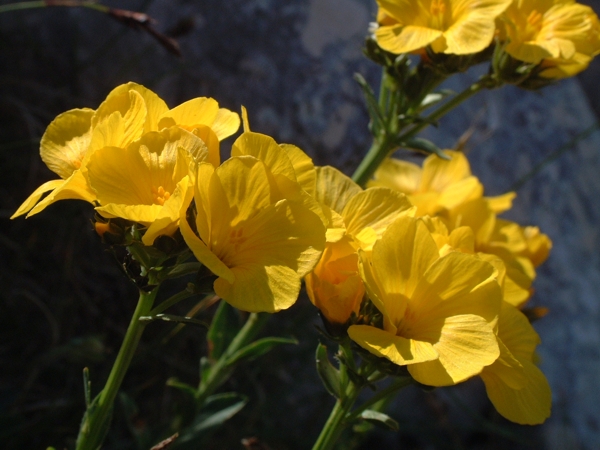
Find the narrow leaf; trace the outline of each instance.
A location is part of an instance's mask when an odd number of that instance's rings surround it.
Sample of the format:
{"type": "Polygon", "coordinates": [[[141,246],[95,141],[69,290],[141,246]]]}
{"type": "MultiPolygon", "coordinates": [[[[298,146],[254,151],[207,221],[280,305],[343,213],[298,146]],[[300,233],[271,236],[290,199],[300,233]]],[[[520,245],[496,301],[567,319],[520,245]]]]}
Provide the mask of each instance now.
{"type": "Polygon", "coordinates": [[[225,365],[232,365],[244,359],[251,360],[263,355],[271,350],[275,346],[281,344],[298,344],[298,340],[291,338],[267,337],[258,340],[241,349],[230,357],[227,361],[225,365]]]}
{"type": "Polygon", "coordinates": [[[421,111],[429,107],[433,106],[449,96],[455,94],[453,90],[443,89],[439,90],[439,91],[427,94],[419,106],[418,110],[421,111]]]}
{"type": "MultiPolygon", "coordinates": [[[[182,431],[177,442],[178,445],[189,444],[195,443],[204,436],[212,429],[221,425],[235,415],[246,405],[248,398],[242,395],[235,393],[224,393],[211,396],[207,398],[205,405],[190,426],[182,431]]],[[[186,446],[182,448],[200,448],[198,447],[186,446]]]]}
{"type": "Polygon", "coordinates": [[[355,73],[353,78],[357,81],[361,88],[366,101],[368,112],[371,119],[371,130],[372,134],[377,135],[383,124],[384,123],[381,111],[380,110],[379,105],[376,99],[373,91],[371,87],[363,76],[359,73],[355,73]]]}
{"type": "Polygon", "coordinates": [[[196,393],[196,389],[193,387],[185,383],[180,381],[177,378],[173,377],[167,380],[166,383],[167,386],[173,387],[189,395],[193,398],[195,398],[196,393]]]}
{"type": "Polygon", "coordinates": [[[162,321],[181,323],[196,325],[207,329],[210,327],[206,322],[190,317],[177,316],[168,314],[157,314],[153,316],[141,316],[138,321],[145,322],[149,322],[157,320],[164,320],[162,321]]]}
{"type": "Polygon", "coordinates": [[[89,369],[90,368],[86,367],[83,369],[84,389],[84,394],[85,398],[86,408],[87,409],[90,407],[91,403],[91,383],[89,373],[89,369]]]}
{"type": "Polygon", "coordinates": [[[239,317],[237,310],[222,300],[214,316],[207,335],[207,339],[209,348],[209,358],[213,360],[219,359],[241,328],[239,317]]]}
{"type": "Polygon", "coordinates": [[[400,146],[410,149],[421,151],[423,152],[436,154],[436,155],[445,160],[450,160],[450,158],[442,152],[442,150],[430,141],[423,138],[417,138],[412,138],[408,140],[401,142],[400,146]]]}
{"type": "Polygon", "coordinates": [[[191,262],[187,263],[178,264],[170,271],[167,278],[177,278],[186,275],[198,272],[203,266],[200,262],[191,262]]]}
{"type": "Polygon", "coordinates": [[[364,420],[371,422],[377,425],[382,425],[394,431],[399,431],[399,423],[387,415],[383,413],[373,410],[366,410],[361,413],[359,417],[364,420]]]}
{"type": "Polygon", "coordinates": [[[341,387],[339,370],[332,365],[328,357],[327,349],[323,344],[319,343],[316,352],[316,363],[317,371],[325,387],[330,394],[337,398],[341,398],[341,387]]]}

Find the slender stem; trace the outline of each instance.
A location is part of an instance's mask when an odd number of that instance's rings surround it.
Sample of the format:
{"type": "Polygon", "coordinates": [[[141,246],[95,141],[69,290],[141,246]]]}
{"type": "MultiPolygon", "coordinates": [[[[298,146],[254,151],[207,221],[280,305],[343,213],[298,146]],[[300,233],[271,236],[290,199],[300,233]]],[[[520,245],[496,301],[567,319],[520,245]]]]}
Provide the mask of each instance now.
{"type": "Polygon", "coordinates": [[[420,131],[439,119],[463,102],[481,90],[490,86],[489,80],[485,78],[475,83],[445,103],[417,124],[401,135],[397,136],[389,130],[383,137],[376,136],[371,147],[357,169],[354,173],[352,179],[361,186],[364,186],[384,160],[387,157],[398,148],[399,144],[413,137],[420,131]]]}
{"type": "Polygon", "coordinates": [[[208,397],[220,386],[228,379],[233,369],[229,362],[230,357],[249,343],[266,323],[270,315],[266,313],[251,313],[244,325],[212,368],[211,369],[205,382],[201,381],[196,392],[196,407],[200,409],[208,397]]]}
{"type": "Polygon", "coordinates": [[[314,445],[312,450],[328,450],[332,449],[338,440],[346,425],[346,418],[349,412],[356,400],[361,389],[352,382],[349,382],[348,386],[344,394],[343,398],[337,400],[317,440],[314,445]]]}
{"type": "Polygon", "coordinates": [[[139,317],[147,315],[150,311],[158,291],[157,287],[149,293],[140,291],[138,303],[131,320],[123,342],[104,388],[88,410],[84,418],[77,442],[76,450],[94,450],[99,448],[102,442],[110,420],[113,404],[124,377],[127,371],[145,327],[145,323],[139,321],[139,317]]]}
{"type": "Polygon", "coordinates": [[[28,9],[41,8],[53,6],[74,7],[84,7],[102,12],[108,12],[109,8],[103,5],[97,4],[91,1],[63,0],[39,0],[35,1],[28,1],[8,4],[0,6],[0,14],[2,13],[28,9]]]}
{"type": "Polygon", "coordinates": [[[365,410],[376,404],[378,402],[382,400],[390,397],[405,387],[409,385],[413,382],[413,379],[409,377],[403,377],[396,380],[386,388],[381,390],[374,395],[367,401],[357,408],[348,416],[348,420],[355,419],[365,410]]]}

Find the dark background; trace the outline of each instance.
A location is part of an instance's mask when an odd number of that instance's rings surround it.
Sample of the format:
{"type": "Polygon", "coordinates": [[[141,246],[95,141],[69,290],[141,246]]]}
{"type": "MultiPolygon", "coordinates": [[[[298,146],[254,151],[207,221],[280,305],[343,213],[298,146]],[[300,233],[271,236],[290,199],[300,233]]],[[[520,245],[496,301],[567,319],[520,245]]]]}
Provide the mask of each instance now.
{"type": "MultiPolygon", "coordinates": [[[[0,14],[0,447],[8,449],[39,449],[72,445],[84,407],[81,370],[90,367],[94,392],[102,387],[126,328],[138,295],[92,232],[90,206],[81,202],[59,202],[31,219],[7,220],[26,197],[43,182],[56,178],[39,159],[39,140],[49,122],[59,113],[78,106],[96,108],[114,86],[133,80],[157,92],[171,107],[196,96],[212,96],[223,106],[239,112],[240,104],[248,109],[252,129],[300,146],[320,165],[332,163],[350,175],[370,144],[363,98],[351,75],[358,71],[376,86],[380,70],[361,55],[362,42],[376,5],[368,0],[271,0],[145,1],[106,2],[106,5],[146,12],[159,21],[155,28],[178,39],[183,57],[173,56],[147,33],[133,30],[96,11],[74,8],[48,8],[0,14]]],[[[522,224],[538,224],[556,243],[551,258],[539,271],[533,304],[550,306],[550,314],[535,325],[544,341],[540,349],[541,364],[553,388],[553,417],[542,427],[519,427],[502,420],[492,409],[478,380],[428,393],[410,387],[391,405],[390,414],[400,422],[400,433],[378,431],[362,442],[348,443],[348,448],[469,449],[539,448],[554,449],[596,449],[600,440],[600,396],[597,373],[600,369],[600,272],[598,230],[600,183],[600,133],[578,138],[595,120],[600,108],[598,84],[599,60],[576,80],[567,80],[536,94],[509,87],[480,95],[427,134],[441,146],[452,147],[468,129],[471,133],[466,148],[475,171],[491,194],[500,194],[529,175],[538,164],[545,163],[518,191],[519,196],[509,217],[522,224]]],[[[316,311],[304,297],[293,308],[272,318],[267,332],[298,337],[299,345],[278,348],[261,360],[243,365],[224,389],[248,394],[250,403],[212,438],[207,448],[242,448],[241,438],[255,437],[273,449],[303,449],[311,447],[333,404],[315,374],[313,352],[319,335],[314,326],[319,323],[316,311]]],[[[114,425],[105,448],[147,448],[159,441],[175,411],[184,404],[180,394],[163,384],[171,376],[197,384],[199,358],[206,353],[203,330],[187,327],[172,336],[170,325],[150,324],[123,388],[127,396],[117,403],[114,425]]],[[[447,84],[457,90],[467,85],[476,73],[447,84]]],[[[195,304],[192,299],[178,309],[183,315],[195,304]]],[[[225,156],[231,139],[222,144],[225,156]]]]}

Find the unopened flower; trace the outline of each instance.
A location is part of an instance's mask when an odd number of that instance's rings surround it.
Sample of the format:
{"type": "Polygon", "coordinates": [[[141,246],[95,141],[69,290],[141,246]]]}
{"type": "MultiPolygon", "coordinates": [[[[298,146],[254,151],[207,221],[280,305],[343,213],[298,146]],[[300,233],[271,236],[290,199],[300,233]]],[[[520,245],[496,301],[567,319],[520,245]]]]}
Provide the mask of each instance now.
{"type": "Polygon", "coordinates": [[[364,191],[350,179],[332,167],[319,167],[317,171],[316,198],[320,203],[327,218],[327,243],[324,253],[316,267],[305,278],[307,292],[311,301],[322,313],[329,322],[341,324],[346,322],[353,312],[358,314],[365,290],[358,268],[358,249],[370,251],[373,244],[396,217],[403,214],[414,215],[414,208],[404,195],[385,188],[371,188],[364,191]]]}

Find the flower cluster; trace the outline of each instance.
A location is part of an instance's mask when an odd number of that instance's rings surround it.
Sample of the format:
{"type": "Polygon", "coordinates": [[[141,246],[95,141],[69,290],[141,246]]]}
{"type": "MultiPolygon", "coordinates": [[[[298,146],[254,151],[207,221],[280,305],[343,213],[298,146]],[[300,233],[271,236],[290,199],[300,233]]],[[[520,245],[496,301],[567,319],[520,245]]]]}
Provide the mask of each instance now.
{"type": "Polygon", "coordinates": [[[348,336],[369,353],[406,367],[414,380],[429,386],[451,386],[479,374],[483,380],[489,396],[497,410],[508,419],[523,424],[541,423],[549,416],[551,396],[548,382],[533,362],[534,350],[540,340],[525,315],[519,310],[529,298],[536,267],[545,260],[551,247],[550,239],[533,227],[526,227],[498,218],[497,214],[510,208],[514,192],[497,197],[484,197],[482,184],[472,174],[466,157],[460,152],[446,150],[447,161],[432,154],[422,166],[389,158],[380,167],[365,191],[331,168],[320,168],[317,199],[330,209],[326,249],[321,260],[306,280],[309,296],[329,323],[345,324],[348,336]],[[381,317],[361,313],[368,301],[374,305],[381,317]]]}
{"type": "Polygon", "coordinates": [[[66,199],[81,199],[93,204],[97,213],[104,219],[124,219],[144,227],[142,243],[150,247],[159,235],[174,235],[179,230],[197,259],[216,275],[214,290],[221,298],[245,311],[277,311],[291,306],[298,297],[301,278],[312,269],[321,255],[325,240],[325,230],[318,205],[304,189],[311,190],[316,176],[311,160],[297,146],[277,145],[271,137],[247,131],[234,142],[231,159],[220,163],[219,142],[237,131],[241,122],[237,114],[223,108],[212,98],[196,98],[171,109],[155,93],[133,82],[116,87],[97,110],[77,109],[60,114],[48,127],[41,141],[41,159],[62,179],[46,182],[28,198],[13,216],[36,214],[55,201],[66,199]]]}
{"type": "Polygon", "coordinates": [[[423,53],[428,48],[434,53],[457,55],[470,55],[483,51],[497,38],[507,55],[520,62],[535,66],[541,78],[556,79],[574,75],[587,67],[592,58],[600,52],[600,24],[596,15],[589,6],[579,4],[572,0],[426,0],[410,1],[404,0],[377,0],[379,5],[378,26],[374,32],[374,37],[381,48],[392,53],[423,53]]]}

